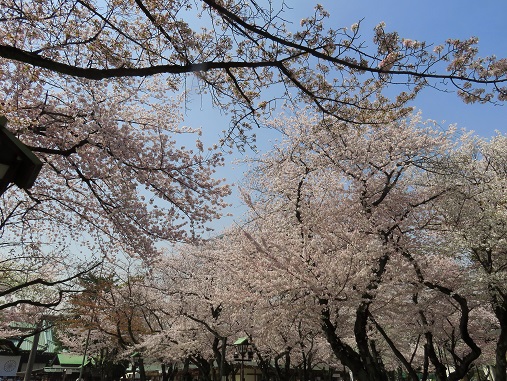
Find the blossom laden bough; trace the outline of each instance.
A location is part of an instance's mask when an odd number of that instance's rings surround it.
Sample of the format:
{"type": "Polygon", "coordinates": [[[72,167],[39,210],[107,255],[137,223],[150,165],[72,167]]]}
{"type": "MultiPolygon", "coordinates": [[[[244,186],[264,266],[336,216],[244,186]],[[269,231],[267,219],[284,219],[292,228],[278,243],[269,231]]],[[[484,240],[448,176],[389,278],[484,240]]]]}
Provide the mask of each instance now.
{"type": "MultiPolygon", "coordinates": [[[[211,92],[214,103],[233,112],[232,126],[241,129],[258,123],[263,110],[255,106],[260,101],[273,102],[281,98],[297,103],[303,101],[314,105],[317,110],[349,122],[362,123],[347,108],[362,109],[361,98],[349,93],[341,78],[366,84],[363,73],[382,74],[372,87],[381,93],[386,72],[396,76],[416,93],[422,85],[438,86],[445,79],[462,90],[461,95],[467,102],[502,101],[505,97],[506,70],[502,62],[494,57],[477,58],[476,38],[465,40],[450,39],[432,50],[425,42],[401,38],[396,32],[387,32],[384,22],[374,28],[374,49],[368,50],[359,35],[360,22],[349,28],[327,28],[328,12],[318,4],[313,14],[301,20],[299,28],[291,31],[284,17],[284,4],[278,10],[273,2],[267,9],[254,2],[246,2],[205,0],[202,7],[190,1],[166,2],[138,0],[130,3],[77,1],[63,4],[55,0],[46,0],[38,4],[28,2],[21,8],[10,0],[5,2],[1,16],[4,33],[0,47],[0,56],[9,62],[20,62],[67,76],[100,80],[116,78],[142,77],[164,74],[173,87],[179,84],[183,74],[195,74],[200,81],[199,88],[211,92]],[[463,83],[472,83],[472,88],[463,90],[463,83]]],[[[401,105],[393,101],[393,106],[401,105]]]]}

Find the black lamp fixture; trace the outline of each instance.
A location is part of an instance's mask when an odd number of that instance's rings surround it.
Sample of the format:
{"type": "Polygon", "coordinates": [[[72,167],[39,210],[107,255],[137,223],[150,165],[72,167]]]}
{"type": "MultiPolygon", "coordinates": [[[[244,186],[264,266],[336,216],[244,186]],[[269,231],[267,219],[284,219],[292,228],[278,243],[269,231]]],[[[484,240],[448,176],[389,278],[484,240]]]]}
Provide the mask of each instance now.
{"type": "Polygon", "coordinates": [[[6,128],[7,120],[6,116],[0,116],[0,195],[4,193],[10,183],[16,184],[19,188],[28,189],[33,185],[42,167],[42,163],[33,152],[29,149],[6,128]]]}
{"type": "Polygon", "coordinates": [[[240,372],[240,381],[245,381],[244,362],[247,361],[252,361],[254,353],[252,346],[247,337],[243,337],[236,340],[233,344],[235,347],[234,357],[235,361],[241,361],[240,372]]]}
{"type": "Polygon", "coordinates": [[[251,361],[253,358],[253,350],[251,345],[248,339],[248,337],[243,337],[238,339],[232,344],[235,346],[236,350],[234,354],[234,356],[235,360],[244,361],[251,361]]]}

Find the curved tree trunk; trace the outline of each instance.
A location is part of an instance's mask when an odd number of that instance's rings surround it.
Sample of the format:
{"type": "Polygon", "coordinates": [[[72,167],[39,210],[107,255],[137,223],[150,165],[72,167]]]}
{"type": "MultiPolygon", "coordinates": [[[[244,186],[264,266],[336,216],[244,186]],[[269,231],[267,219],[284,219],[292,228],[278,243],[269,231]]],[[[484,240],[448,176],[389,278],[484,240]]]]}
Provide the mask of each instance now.
{"type": "Polygon", "coordinates": [[[496,347],[496,362],[494,370],[495,381],[507,381],[507,361],[506,357],[507,353],[507,317],[506,308],[498,307],[501,312],[496,313],[501,325],[500,332],[496,347]]]}

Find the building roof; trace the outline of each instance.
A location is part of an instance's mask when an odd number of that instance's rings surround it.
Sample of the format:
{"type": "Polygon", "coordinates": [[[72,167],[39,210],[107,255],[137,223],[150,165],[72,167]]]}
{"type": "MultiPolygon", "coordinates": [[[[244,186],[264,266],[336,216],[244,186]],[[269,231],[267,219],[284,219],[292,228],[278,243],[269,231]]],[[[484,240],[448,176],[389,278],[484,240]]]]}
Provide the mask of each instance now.
{"type": "Polygon", "coordinates": [[[241,337],[243,338],[239,338],[232,344],[235,345],[245,345],[249,344],[248,337],[241,337]]]}
{"type": "Polygon", "coordinates": [[[57,354],[57,355],[53,364],[55,365],[68,366],[81,366],[83,362],[83,357],[85,356],[66,353],[60,353],[62,354],[57,354]]]}

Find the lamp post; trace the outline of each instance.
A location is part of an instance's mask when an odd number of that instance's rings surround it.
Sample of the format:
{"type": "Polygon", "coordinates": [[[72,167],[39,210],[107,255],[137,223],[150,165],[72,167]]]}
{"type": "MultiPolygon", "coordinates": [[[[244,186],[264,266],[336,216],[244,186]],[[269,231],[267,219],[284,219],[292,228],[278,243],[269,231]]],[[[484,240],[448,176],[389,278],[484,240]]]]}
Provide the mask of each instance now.
{"type": "Polygon", "coordinates": [[[130,357],[132,357],[133,365],[133,380],[135,380],[136,376],[136,370],[138,370],[139,376],[140,381],[146,381],[146,376],[144,364],[144,360],[142,354],[143,353],[136,352],[130,357]]]}
{"type": "Polygon", "coordinates": [[[0,195],[4,193],[10,183],[14,183],[19,187],[23,189],[29,189],[33,184],[42,166],[42,162],[18,139],[6,128],[7,120],[4,116],[0,116],[0,195]]]}
{"type": "Polygon", "coordinates": [[[233,344],[236,348],[234,355],[234,359],[237,361],[240,361],[240,381],[245,381],[244,366],[244,361],[251,361],[253,358],[253,350],[251,345],[248,340],[248,337],[244,337],[236,340],[233,344]]]}

